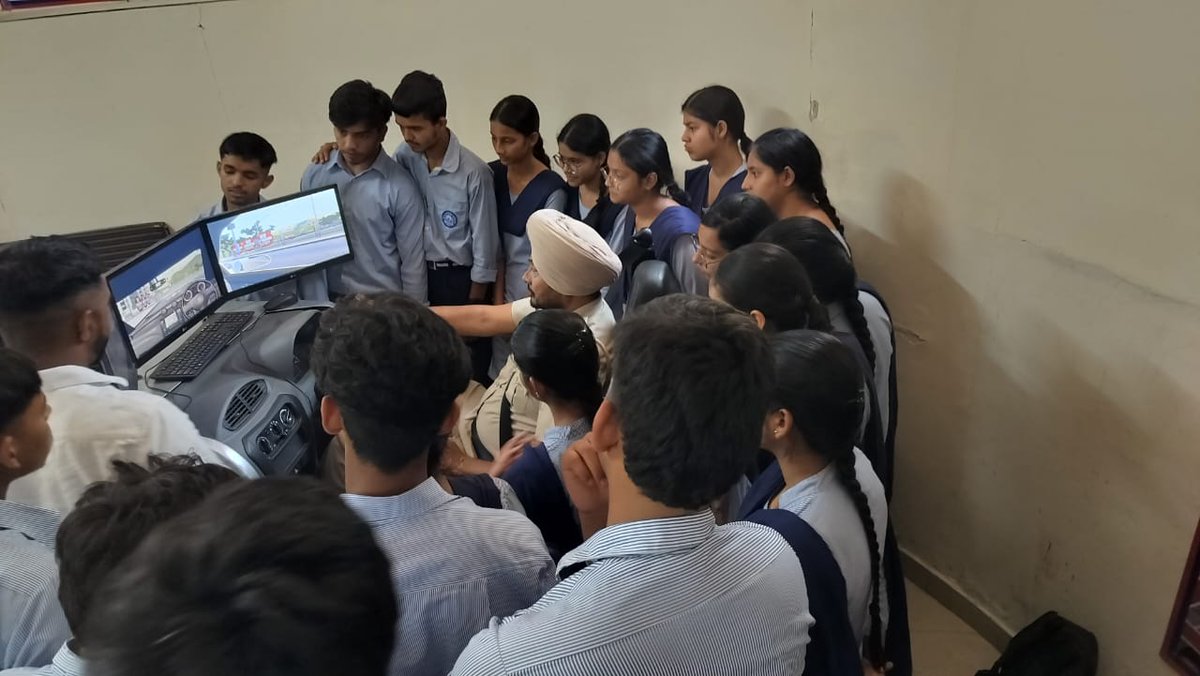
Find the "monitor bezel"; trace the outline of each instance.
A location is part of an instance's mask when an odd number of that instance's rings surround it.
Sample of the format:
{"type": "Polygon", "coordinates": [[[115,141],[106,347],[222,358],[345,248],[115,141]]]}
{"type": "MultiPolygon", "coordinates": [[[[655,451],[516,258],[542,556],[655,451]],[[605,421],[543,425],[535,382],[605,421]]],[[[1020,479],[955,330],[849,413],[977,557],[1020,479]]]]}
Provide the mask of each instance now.
{"type": "Polygon", "coordinates": [[[140,368],[213,313],[227,300],[219,278],[219,265],[215,256],[215,251],[210,242],[206,231],[196,222],[147,248],[111,270],[105,276],[105,282],[110,294],[110,305],[114,320],[119,324],[115,328],[120,334],[125,346],[135,365],[140,368]],[[196,229],[200,229],[202,256],[210,256],[214,272],[217,277],[218,298],[191,318],[186,320],[170,337],[165,337],[143,355],[138,355],[134,349],[118,306],[118,299],[111,286],[111,278],[126,271],[149,256],[196,229]]]}
{"type": "Polygon", "coordinates": [[[206,218],[196,222],[202,229],[205,239],[214,258],[217,279],[225,302],[231,301],[300,277],[304,275],[323,270],[354,258],[354,248],[338,186],[332,184],[287,195],[255,204],[248,207],[206,218]],[[279,277],[236,290],[231,289],[225,276],[224,268],[219,264],[219,251],[217,243],[213,241],[208,226],[212,223],[270,207],[280,203],[294,200],[330,190],[333,192],[346,236],[347,253],[326,261],[293,271],[279,277]]]}

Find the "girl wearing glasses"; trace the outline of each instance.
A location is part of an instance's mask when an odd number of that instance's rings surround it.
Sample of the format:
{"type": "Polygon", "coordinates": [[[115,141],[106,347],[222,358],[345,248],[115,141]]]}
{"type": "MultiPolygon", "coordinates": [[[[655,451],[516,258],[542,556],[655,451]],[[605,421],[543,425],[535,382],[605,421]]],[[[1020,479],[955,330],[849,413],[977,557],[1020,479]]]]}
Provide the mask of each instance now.
{"type": "Polygon", "coordinates": [[[639,128],[624,133],[614,142],[608,154],[608,172],[607,185],[612,201],[616,204],[627,205],[626,216],[618,222],[622,238],[629,243],[618,250],[625,270],[610,290],[606,298],[616,314],[622,314],[632,275],[638,263],[650,258],[666,262],[681,290],[686,293],[705,295],[707,291],[707,280],[693,261],[696,248],[694,237],[698,231],[699,219],[688,206],[688,197],[675,181],[667,144],[661,135],[649,129],[639,128]]]}
{"type": "MultiPolygon", "coordinates": [[[[493,300],[498,306],[526,298],[530,292],[523,279],[530,262],[530,243],[526,233],[526,222],[534,212],[545,208],[563,211],[566,203],[566,184],[560,176],[550,169],[550,159],[546,153],[540,130],[540,114],[535,104],[525,96],[511,95],[502,99],[493,109],[490,116],[490,130],[493,146],[499,159],[489,163],[493,176],[501,243],[502,263],[493,300]]],[[[489,375],[494,379],[509,356],[508,339],[496,338],[493,344],[493,356],[489,375]]]]}
{"type": "Polygon", "coordinates": [[[621,208],[612,204],[605,183],[605,169],[610,141],[609,129],[598,116],[586,113],[577,115],[570,119],[557,136],[558,152],[553,158],[558,167],[562,169],[568,186],[564,213],[588,224],[606,239],[612,232],[621,208]]]}
{"type": "Polygon", "coordinates": [[[737,193],[722,198],[702,215],[696,243],[697,247],[694,261],[707,278],[711,279],[719,262],[731,252],[754,241],[759,234],[776,220],[773,212],[761,199],[747,193],[737,193]]]}
{"type": "Polygon", "coordinates": [[[742,192],[747,166],[743,157],[750,151],[751,141],[745,130],[745,110],[737,94],[727,87],[714,85],[697,90],[686,99],[682,106],[684,132],[681,139],[686,152],[693,161],[702,161],[707,163],[685,172],[684,190],[688,194],[692,210],[702,216],[708,208],[722,198],[742,192]]]}

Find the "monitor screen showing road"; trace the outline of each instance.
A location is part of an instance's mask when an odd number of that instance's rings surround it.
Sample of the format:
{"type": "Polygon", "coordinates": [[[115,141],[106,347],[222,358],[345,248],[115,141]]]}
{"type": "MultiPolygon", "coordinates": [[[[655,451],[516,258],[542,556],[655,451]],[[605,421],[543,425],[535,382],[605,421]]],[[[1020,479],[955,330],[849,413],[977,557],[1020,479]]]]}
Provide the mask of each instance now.
{"type": "Polygon", "coordinates": [[[207,222],[206,226],[220,266],[226,292],[233,294],[245,289],[284,279],[295,274],[349,256],[350,248],[345,227],[335,191],[332,186],[326,189],[273,203],[207,222]]]}
{"type": "Polygon", "coordinates": [[[163,245],[141,256],[108,279],[123,330],[128,337],[135,358],[140,360],[160,346],[173,339],[207,308],[220,298],[214,266],[208,255],[201,231],[197,227],[183,232],[163,245]]]}

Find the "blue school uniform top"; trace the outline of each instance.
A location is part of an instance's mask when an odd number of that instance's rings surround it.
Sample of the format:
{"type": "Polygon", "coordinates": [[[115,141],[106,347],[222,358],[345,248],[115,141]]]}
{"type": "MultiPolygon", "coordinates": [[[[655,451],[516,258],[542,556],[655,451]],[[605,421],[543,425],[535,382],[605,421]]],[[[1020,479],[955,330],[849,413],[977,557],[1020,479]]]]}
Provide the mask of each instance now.
{"type": "Polygon", "coordinates": [[[566,183],[559,175],[548,169],[535,176],[518,195],[513,195],[509,188],[507,167],[497,160],[488,164],[493,173],[494,188],[498,210],[498,223],[505,260],[505,302],[513,302],[529,296],[528,289],[523,279],[529,264],[531,249],[526,232],[527,221],[534,212],[545,208],[563,211],[566,203],[566,183]]]}
{"type": "Polygon", "coordinates": [[[381,549],[389,559],[394,590],[401,612],[396,627],[395,649],[389,671],[390,675],[447,673],[472,636],[487,625],[491,617],[509,615],[529,606],[555,583],[554,567],[537,529],[526,518],[511,511],[479,507],[468,498],[449,495],[432,477],[401,495],[377,497],[344,494],[341,499],[370,526],[381,549]]]}
{"type": "Polygon", "coordinates": [[[471,267],[471,278],[474,283],[489,284],[495,281],[497,272],[496,265],[499,249],[499,235],[497,231],[497,206],[491,171],[483,160],[461,145],[457,136],[451,131],[449,143],[440,167],[429,168],[425,155],[415,152],[405,143],[397,148],[394,157],[412,176],[424,201],[426,211],[424,244],[426,260],[432,262],[448,261],[457,265],[471,267]]]}
{"type": "Polygon", "coordinates": [[[424,246],[425,208],[416,185],[407,171],[381,149],[374,163],[363,173],[355,175],[341,163],[340,152],[335,150],[326,163],[308,165],[301,182],[301,191],[337,184],[353,252],[354,259],[323,272],[305,276],[300,282],[306,298],[310,297],[308,289],[311,278],[327,273],[329,293],[341,295],[399,290],[422,304],[427,302],[427,277],[424,246]]]}
{"type": "MultiPolygon", "coordinates": [[[[685,171],[684,190],[689,196],[691,209],[700,217],[712,205],[707,203],[711,171],[711,165],[707,164],[685,171]]],[[[717,200],[743,191],[742,187],[746,174],[747,168],[744,163],[720,189],[717,200]]]]}
{"type": "MultiPolygon", "coordinates": [[[[649,226],[652,236],[654,259],[666,262],[684,294],[707,295],[707,280],[692,261],[696,250],[695,236],[700,223],[699,218],[690,208],[683,206],[672,206],[662,211],[649,226]]],[[[622,211],[624,220],[619,220],[609,240],[610,244],[621,243],[621,248],[613,248],[619,254],[630,246],[637,246],[630,243],[636,226],[636,214],[630,207],[622,211]]],[[[605,293],[605,298],[615,312],[622,315],[634,269],[626,269],[605,293]]]]}
{"type": "Polygon", "coordinates": [[[559,561],[558,571],[564,579],[527,610],[508,618],[495,618],[469,642],[451,673],[455,676],[626,674],[721,674],[727,676],[792,676],[803,673],[808,631],[813,622],[804,585],[795,584],[804,574],[794,552],[777,531],[757,524],[740,522],[718,526],[708,509],[693,514],[615,524],[602,529],[559,561]]]}
{"type": "Polygon", "coordinates": [[[568,186],[566,196],[566,203],[563,212],[567,215],[584,222],[592,227],[603,237],[607,238],[613,230],[622,212],[622,206],[613,204],[607,194],[602,195],[593,207],[588,208],[582,204],[578,188],[568,186]]]}
{"type": "Polygon", "coordinates": [[[562,457],[572,444],[585,436],[591,429],[590,420],[580,419],[568,425],[552,427],[543,434],[543,443],[529,448],[516,460],[503,477],[512,487],[530,519],[541,531],[553,559],[557,561],[567,552],[576,548],[584,541],[576,513],[563,484],[561,462],[562,457]]]}

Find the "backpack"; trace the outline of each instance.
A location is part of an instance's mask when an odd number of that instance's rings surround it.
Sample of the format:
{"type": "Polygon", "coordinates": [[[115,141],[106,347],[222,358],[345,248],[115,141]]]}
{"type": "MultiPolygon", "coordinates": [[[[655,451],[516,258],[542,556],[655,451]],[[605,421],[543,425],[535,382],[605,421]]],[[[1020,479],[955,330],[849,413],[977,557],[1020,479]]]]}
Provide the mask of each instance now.
{"type": "Polygon", "coordinates": [[[1096,676],[1098,667],[1098,644],[1094,634],[1053,612],[1047,612],[1016,635],[991,669],[977,672],[976,676],[1096,676]]]}

